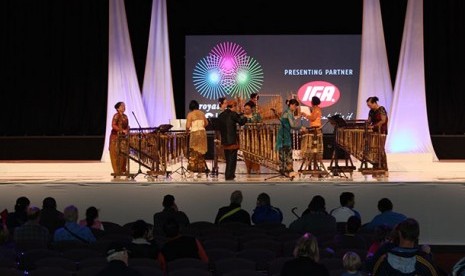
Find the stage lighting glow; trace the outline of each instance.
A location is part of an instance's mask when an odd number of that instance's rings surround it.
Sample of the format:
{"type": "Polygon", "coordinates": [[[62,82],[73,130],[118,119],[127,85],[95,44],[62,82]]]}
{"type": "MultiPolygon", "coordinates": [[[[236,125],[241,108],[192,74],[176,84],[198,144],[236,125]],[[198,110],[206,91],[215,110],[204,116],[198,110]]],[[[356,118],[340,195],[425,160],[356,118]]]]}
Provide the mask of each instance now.
{"type": "Polygon", "coordinates": [[[262,85],[263,81],[263,74],[262,69],[258,62],[247,55],[244,49],[239,44],[228,42],[224,42],[216,45],[210,52],[209,55],[198,62],[193,73],[193,82],[196,90],[205,98],[214,99],[227,95],[234,97],[248,98],[251,93],[258,92],[262,85]]]}

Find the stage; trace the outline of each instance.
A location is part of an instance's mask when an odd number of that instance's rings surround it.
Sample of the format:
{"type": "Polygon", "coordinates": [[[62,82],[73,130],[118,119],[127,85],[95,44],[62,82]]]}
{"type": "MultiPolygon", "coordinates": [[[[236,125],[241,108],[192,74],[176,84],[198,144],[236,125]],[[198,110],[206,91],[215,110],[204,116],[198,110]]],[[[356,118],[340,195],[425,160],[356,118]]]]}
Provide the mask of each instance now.
{"type": "MultiPolygon", "coordinates": [[[[89,161],[1,161],[0,166],[0,208],[12,211],[17,197],[26,196],[31,200],[32,204],[40,207],[43,199],[48,196],[56,197],[60,210],[71,203],[79,207],[81,219],[86,208],[92,205],[100,209],[100,219],[122,224],[141,218],[152,223],[152,215],[162,209],[161,201],[165,194],[173,194],[180,210],[185,211],[191,221],[214,221],[218,207],[229,204],[229,196],[233,190],[242,190],[244,197],[242,207],[251,213],[255,205],[257,195],[263,191],[271,195],[271,203],[283,211],[285,224],[289,225],[297,217],[290,211],[296,206],[298,215],[304,211],[313,196],[319,194],[326,198],[326,207],[328,211],[339,205],[339,194],[344,191],[352,191],[355,195],[355,207],[362,214],[362,223],[368,222],[378,213],[377,206],[378,200],[384,197],[390,198],[394,205],[394,210],[417,219],[421,226],[421,242],[438,245],[465,245],[465,214],[463,210],[465,206],[465,161],[433,161],[430,154],[388,154],[389,178],[377,178],[354,171],[353,175],[331,176],[321,178],[304,175],[291,180],[265,168],[260,175],[246,175],[243,161],[238,162],[236,181],[224,181],[224,163],[219,163],[220,174],[217,178],[203,175],[199,178],[189,178],[182,174],[179,162],[173,162],[169,168],[173,173],[150,180],[143,174],[137,175],[134,180],[125,180],[113,181],[111,175],[111,166],[110,162],[89,161]]],[[[130,173],[137,173],[139,168],[137,164],[130,163],[130,173]]],[[[295,161],[294,169],[300,168],[301,161],[295,161]]],[[[331,160],[325,160],[324,164],[327,168],[331,160]]],[[[353,159],[354,165],[358,168],[360,163],[353,159]]],[[[212,164],[209,160],[207,165],[211,168],[212,164]]]]}

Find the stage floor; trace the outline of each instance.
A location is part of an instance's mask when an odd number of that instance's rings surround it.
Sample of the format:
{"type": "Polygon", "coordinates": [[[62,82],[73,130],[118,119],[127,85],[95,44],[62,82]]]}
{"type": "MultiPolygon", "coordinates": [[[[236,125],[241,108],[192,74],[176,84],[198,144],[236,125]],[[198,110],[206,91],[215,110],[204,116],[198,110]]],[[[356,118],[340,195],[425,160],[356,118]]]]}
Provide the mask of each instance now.
{"type": "MultiPolygon", "coordinates": [[[[175,196],[178,207],[186,213],[191,221],[214,221],[218,208],[229,204],[229,195],[235,190],[242,190],[244,197],[242,208],[252,213],[259,193],[265,192],[270,195],[272,205],[280,208],[284,215],[283,223],[288,225],[297,218],[292,211],[296,207],[298,215],[305,209],[313,196],[318,194],[325,198],[327,211],[339,206],[339,196],[341,192],[352,191],[356,197],[355,207],[362,215],[362,223],[367,223],[378,213],[377,206],[378,200],[384,197],[390,198],[394,205],[394,210],[416,219],[421,223],[421,242],[438,245],[465,245],[465,211],[465,161],[434,161],[429,154],[388,154],[389,178],[377,178],[354,171],[352,177],[346,172],[346,177],[330,177],[319,178],[306,175],[291,180],[262,167],[262,175],[247,175],[244,162],[238,161],[235,181],[224,181],[224,163],[219,163],[220,176],[214,177],[188,178],[181,174],[180,163],[174,163],[169,168],[173,173],[168,177],[160,176],[155,179],[147,179],[144,174],[137,175],[134,180],[112,181],[110,162],[89,161],[0,161],[0,210],[6,208],[12,211],[17,197],[26,196],[30,199],[32,205],[41,206],[43,198],[50,196],[55,197],[61,210],[71,203],[78,207],[82,218],[87,207],[92,206],[99,208],[101,220],[111,221],[123,224],[140,218],[153,223],[153,214],[161,210],[163,195],[170,194],[175,196]]],[[[138,173],[138,164],[130,163],[130,173],[138,173]]],[[[301,162],[296,160],[294,168],[299,169],[301,162]]],[[[360,163],[354,159],[354,166],[359,167],[360,163]]],[[[328,167],[331,161],[327,160],[323,163],[328,167]]],[[[210,170],[212,163],[208,160],[210,170]]]]}
{"type": "MultiPolygon", "coordinates": [[[[443,161],[433,161],[429,154],[392,154],[388,156],[389,177],[374,177],[370,175],[363,175],[355,169],[352,174],[348,173],[320,178],[307,174],[298,175],[291,181],[295,183],[330,182],[356,182],[360,183],[381,182],[450,182],[465,183],[465,160],[443,161]]],[[[92,161],[0,161],[0,184],[15,183],[105,183],[114,181],[111,175],[112,170],[110,162],[92,161]]],[[[174,162],[167,168],[172,172],[165,176],[154,178],[148,177],[144,174],[147,170],[143,166],[140,170],[144,173],[138,174],[134,179],[122,179],[117,182],[167,183],[220,183],[225,182],[223,173],[225,164],[219,161],[219,177],[208,176],[201,174],[197,177],[189,177],[181,168],[181,162],[174,162]]],[[[260,174],[247,174],[244,161],[237,161],[236,178],[233,182],[239,184],[262,182],[270,181],[275,182],[290,182],[289,178],[280,175],[275,171],[262,167],[260,174]]],[[[130,172],[136,174],[139,170],[138,163],[130,162],[130,172]]],[[[294,161],[294,168],[296,170],[301,167],[302,161],[294,161]]],[[[360,162],[353,158],[353,164],[356,168],[360,168],[360,162]]],[[[211,170],[213,165],[211,159],[206,163],[211,170]]],[[[324,164],[327,169],[331,160],[324,160],[324,164]]],[[[187,166],[185,160],[183,166],[187,166]]]]}

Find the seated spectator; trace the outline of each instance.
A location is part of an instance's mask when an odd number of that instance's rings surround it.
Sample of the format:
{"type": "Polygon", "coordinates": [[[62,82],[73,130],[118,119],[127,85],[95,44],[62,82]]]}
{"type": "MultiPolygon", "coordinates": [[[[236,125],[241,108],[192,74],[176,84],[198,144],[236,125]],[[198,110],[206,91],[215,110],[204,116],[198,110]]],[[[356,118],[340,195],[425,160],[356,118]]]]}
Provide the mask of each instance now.
{"type": "Polygon", "coordinates": [[[92,243],[96,241],[95,237],[89,227],[81,226],[77,223],[78,219],[78,209],[73,205],[65,207],[64,211],[65,225],[55,231],[53,240],[54,242],[65,241],[80,241],[86,243],[92,243]]]}
{"type": "Polygon", "coordinates": [[[392,228],[386,225],[379,225],[375,227],[374,233],[375,233],[373,242],[369,247],[367,254],[366,259],[372,258],[378,250],[385,242],[389,242],[390,233],[392,232],[392,228]]]}
{"type": "Polygon", "coordinates": [[[41,225],[39,223],[41,211],[38,207],[29,207],[27,213],[27,221],[22,225],[15,228],[14,233],[13,239],[15,243],[17,248],[31,249],[30,245],[34,245],[33,248],[47,248],[49,244],[50,240],[50,235],[48,229],[41,225]]]}
{"type": "Polygon", "coordinates": [[[425,249],[418,245],[420,229],[418,222],[414,219],[408,217],[407,219],[398,224],[395,229],[397,232],[399,240],[397,244],[393,244],[394,246],[389,247],[387,251],[378,257],[375,261],[372,271],[373,275],[438,275],[438,271],[429,253],[425,252],[425,249]]]}
{"type": "Polygon", "coordinates": [[[129,260],[128,252],[124,244],[117,242],[112,242],[108,248],[107,253],[107,258],[108,264],[95,276],[115,276],[113,275],[121,276],[142,276],[142,274],[133,268],[128,266],[128,258],[129,260]]]}
{"type": "Polygon", "coordinates": [[[41,212],[40,219],[40,224],[48,229],[51,236],[53,236],[54,232],[59,228],[64,226],[65,222],[63,213],[57,210],[57,205],[56,200],[52,197],[47,197],[43,199],[41,212]]]}
{"type": "Polygon", "coordinates": [[[301,233],[309,232],[317,236],[324,234],[329,234],[330,235],[336,233],[336,222],[335,218],[327,213],[325,206],[325,199],[319,195],[315,195],[312,199],[307,208],[303,213],[301,217],[295,220],[289,225],[289,229],[301,233]]]}
{"type": "Polygon", "coordinates": [[[357,216],[361,221],[361,217],[359,213],[359,212],[354,209],[355,203],[355,195],[351,192],[344,192],[340,194],[340,206],[330,211],[330,214],[334,217],[335,217],[337,224],[338,222],[342,222],[344,223],[348,221],[349,217],[353,216],[357,216]]]}
{"type": "Polygon", "coordinates": [[[336,248],[342,248],[363,249],[369,249],[366,240],[361,235],[357,234],[361,227],[361,223],[360,219],[356,216],[351,216],[348,220],[346,226],[346,230],[344,234],[336,234],[334,238],[333,246],[336,248]]]}
{"type": "Polygon", "coordinates": [[[324,265],[319,263],[319,252],[318,243],[316,237],[309,233],[305,233],[297,242],[294,251],[294,259],[284,262],[280,275],[283,276],[318,275],[320,276],[329,275],[329,271],[324,265]]]}
{"type": "Polygon", "coordinates": [[[86,209],[86,218],[79,221],[79,225],[84,226],[86,226],[93,229],[102,230],[103,232],[104,228],[103,225],[99,219],[99,212],[97,208],[93,206],[91,206],[86,209]]]}
{"type": "Polygon", "coordinates": [[[27,220],[27,211],[30,204],[30,200],[27,197],[24,196],[17,198],[16,203],[14,209],[15,211],[8,214],[6,222],[7,228],[10,235],[13,235],[14,231],[15,228],[24,224],[27,220]]]}
{"type": "Polygon", "coordinates": [[[377,204],[378,209],[381,213],[377,215],[373,218],[371,222],[364,226],[367,230],[374,230],[375,227],[379,225],[386,225],[392,228],[396,225],[401,222],[407,218],[405,215],[393,211],[393,205],[391,201],[387,198],[383,198],[378,201],[378,206],[377,204]]]}
{"type": "Polygon", "coordinates": [[[266,224],[264,223],[278,224],[282,223],[283,215],[280,209],[272,206],[270,201],[270,197],[267,193],[262,193],[258,195],[257,200],[256,207],[253,211],[252,220],[254,224],[266,224]]]}
{"type": "Polygon", "coordinates": [[[362,266],[362,262],[360,256],[355,252],[349,251],[344,254],[342,261],[343,261],[343,267],[345,271],[341,276],[364,276],[367,275],[359,270],[362,266]]]}
{"type": "Polygon", "coordinates": [[[251,226],[250,214],[245,210],[241,209],[241,204],[243,199],[242,192],[237,190],[231,194],[230,199],[230,205],[219,208],[215,220],[215,224],[220,224],[230,222],[238,222],[246,224],[251,226]]]}
{"type": "Polygon", "coordinates": [[[180,235],[180,227],[175,219],[168,219],[164,225],[164,231],[168,239],[163,245],[159,254],[158,259],[160,263],[163,270],[166,271],[166,264],[174,260],[181,258],[196,258],[206,263],[210,262],[209,261],[208,257],[200,241],[192,236],[180,235]]]}
{"type": "Polygon", "coordinates": [[[168,219],[175,219],[181,228],[186,227],[190,222],[188,216],[183,212],[178,210],[175,200],[174,196],[169,194],[164,196],[163,202],[162,204],[164,208],[161,212],[156,212],[153,216],[154,225],[153,232],[154,235],[165,236],[165,233],[163,231],[163,227],[165,223],[168,219]]]}
{"type": "Polygon", "coordinates": [[[159,248],[156,242],[154,241],[152,233],[153,229],[143,220],[136,220],[132,225],[132,236],[133,238],[131,244],[128,245],[129,253],[130,258],[147,258],[156,259],[158,256],[159,248]]]}
{"type": "Polygon", "coordinates": [[[452,272],[451,275],[454,276],[465,276],[465,257],[461,259],[456,263],[454,265],[452,268],[452,272]]]}

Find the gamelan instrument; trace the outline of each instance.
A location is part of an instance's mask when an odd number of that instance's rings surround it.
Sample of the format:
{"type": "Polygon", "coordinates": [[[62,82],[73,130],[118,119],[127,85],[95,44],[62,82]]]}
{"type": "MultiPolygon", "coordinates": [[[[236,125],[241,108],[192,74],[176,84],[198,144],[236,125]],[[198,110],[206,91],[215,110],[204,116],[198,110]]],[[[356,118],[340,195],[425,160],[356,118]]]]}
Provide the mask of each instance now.
{"type": "Polygon", "coordinates": [[[362,162],[361,163],[359,170],[364,175],[369,174],[378,175],[387,174],[387,165],[385,149],[385,145],[386,135],[376,131],[369,127],[369,122],[366,120],[347,120],[345,121],[341,118],[329,118],[330,122],[335,126],[335,142],[333,155],[329,168],[333,173],[344,172],[352,172],[355,168],[349,156],[353,156],[362,162]],[[343,150],[345,154],[345,166],[339,166],[337,150],[343,150]]]}

